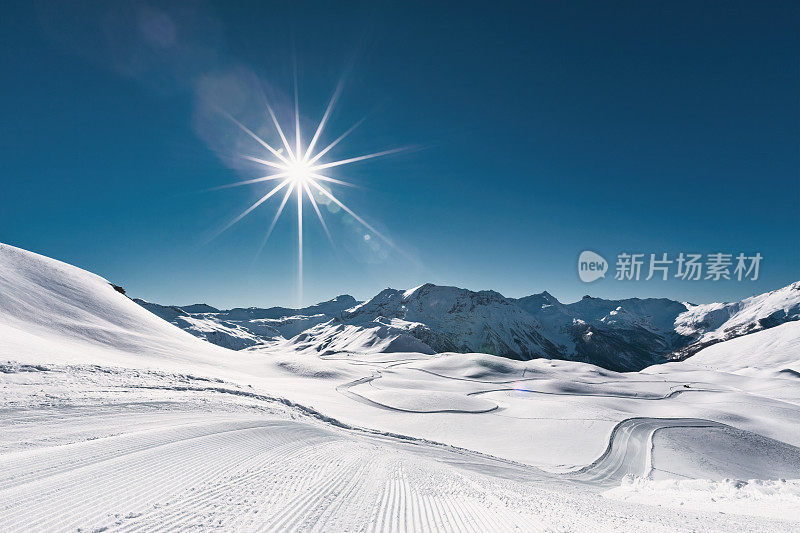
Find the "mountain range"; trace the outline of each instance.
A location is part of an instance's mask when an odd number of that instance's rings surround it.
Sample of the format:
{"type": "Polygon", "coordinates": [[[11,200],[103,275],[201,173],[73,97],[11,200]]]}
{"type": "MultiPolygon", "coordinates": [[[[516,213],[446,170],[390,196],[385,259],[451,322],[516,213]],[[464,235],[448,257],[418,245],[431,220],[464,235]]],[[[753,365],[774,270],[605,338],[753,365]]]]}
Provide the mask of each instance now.
{"type": "Polygon", "coordinates": [[[495,291],[473,291],[460,288],[427,284],[408,290],[385,289],[371,299],[361,302],[346,294],[306,308],[239,308],[220,310],[205,304],[166,306],[137,299],[133,300],[160,317],[209,342],[231,349],[266,350],[286,346],[323,355],[338,353],[445,352],[476,352],[523,360],[541,357],[586,362],[617,371],[636,371],[651,365],[689,357],[709,345],[800,319],[800,281],[781,289],[735,302],[696,305],[662,298],[612,300],[585,296],[577,302],[564,304],[547,292],[516,299],[507,298],[495,291]]]}

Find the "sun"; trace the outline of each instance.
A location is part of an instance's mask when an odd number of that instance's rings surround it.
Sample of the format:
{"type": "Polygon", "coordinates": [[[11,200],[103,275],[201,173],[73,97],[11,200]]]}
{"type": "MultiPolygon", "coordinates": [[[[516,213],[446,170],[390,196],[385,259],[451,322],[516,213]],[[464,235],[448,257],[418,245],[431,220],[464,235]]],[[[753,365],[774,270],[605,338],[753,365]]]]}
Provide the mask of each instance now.
{"type": "Polygon", "coordinates": [[[391,246],[396,247],[390,240],[343,203],[330,189],[334,185],[352,186],[351,183],[322,174],[328,169],[375,158],[406,150],[408,148],[398,148],[332,161],[323,161],[324,157],[347,137],[361,122],[356,123],[321,150],[316,149],[335,103],[341,92],[340,84],[331,98],[311,140],[305,146],[301,134],[297,89],[295,84],[293,143],[289,141],[271,106],[267,103],[267,112],[283,147],[275,148],[230,114],[225,115],[259,145],[263,151],[257,155],[244,155],[245,159],[270,169],[271,174],[213,188],[216,190],[271,181],[278,182],[275,186],[221,229],[215,236],[221,234],[278,193],[283,192],[280,203],[262,242],[262,248],[269,238],[289,199],[294,194],[297,206],[298,264],[298,301],[302,301],[303,271],[303,207],[307,198],[332,246],[333,240],[316,198],[324,198],[327,203],[334,203],[375,235],[391,246]]]}
{"type": "Polygon", "coordinates": [[[313,173],[312,166],[303,160],[292,160],[286,167],[287,179],[290,180],[295,187],[300,186],[304,186],[308,181],[313,180],[313,173]]]}

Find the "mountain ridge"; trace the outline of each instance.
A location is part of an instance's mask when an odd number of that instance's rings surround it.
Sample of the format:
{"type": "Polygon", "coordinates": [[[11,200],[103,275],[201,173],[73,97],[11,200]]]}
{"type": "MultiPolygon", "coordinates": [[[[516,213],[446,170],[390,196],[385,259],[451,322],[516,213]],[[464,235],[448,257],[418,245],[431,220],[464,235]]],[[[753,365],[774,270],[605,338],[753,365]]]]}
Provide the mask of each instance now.
{"type": "Polygon", "coordinates": [[[477,291],[428,283],[406,290],[387,288],[362,303],[347,294],[303,308],[254,307],[212,311],[204,303],[181,307],[160,305],[133,299],[152,312],[193,334],[215,344],[234,349],[266,349],[287,342],[298,349],[327,354],[334,352],[368,352],[419,351],[424,353],[473,352],[487,353],[513,359],[547,358],[580,361],[619,371],[639,370],[651,365],[687,358],[709,345],[800,319],[800,281],[781,289],[735,302],[696,305],[663,298],[627,298],[616,300],[586,296],[575,302],[564,304],[547,291],[520,298],[507,298],[493,289],[477,291]]]}

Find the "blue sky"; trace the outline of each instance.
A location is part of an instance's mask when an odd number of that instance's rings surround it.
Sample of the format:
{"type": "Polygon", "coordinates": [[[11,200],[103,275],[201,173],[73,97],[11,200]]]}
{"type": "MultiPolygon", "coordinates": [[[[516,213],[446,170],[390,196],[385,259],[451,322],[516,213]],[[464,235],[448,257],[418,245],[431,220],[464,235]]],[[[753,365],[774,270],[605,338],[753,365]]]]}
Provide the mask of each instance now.
{"type": "Polygon", "coordinates": [[[296,213],[291,202],[260,256],[256,253],[279,201],[278,197],[212,241],[207,238],[266,191],[266,185],[208,192],[204,189],[265,174],[239,155],[260,155],[259,147],[215,110],[220,107],[276,142],[258,93],[263,90],[286,120],[291,99],[293,55],[297,61],[304,136],[310,136],[337,82],[344,78],[344,93],[322,141],[329,141],[363,117],[365,122],[331,154],[338,158],[411,144],[421,149],[340,168],[335,175],[361,187],[333,189],[343,201],[396,243],[402,254],[380,242],[342,212],[326,214],[336,247],[332,248],[311,210],[306,208],[304,304],[347,293],[363,299],[386,287],[405,288],[428,282],[499,291],[512,298],[547,290],[565,302],[588,294],[605,297],[661,296],[698,302],[737,299],[783,286],[800,278],[800,170],[798,166],[798,6],[796,2],[529,2],[528,3],[340,3],[196,2],[174,3],[6,3],[0,25],[2,194],[0,198],[0,240],[81,266],[126,287],[131,295],[177,305],[203,301],[222,307],[297,304],[296,213]],[[764,256],[759,281],[615,281],[612,274],[589,285],[578,281],[576,257],[589,248],[613,263],[618,253],[759,252],[764,256]]]}

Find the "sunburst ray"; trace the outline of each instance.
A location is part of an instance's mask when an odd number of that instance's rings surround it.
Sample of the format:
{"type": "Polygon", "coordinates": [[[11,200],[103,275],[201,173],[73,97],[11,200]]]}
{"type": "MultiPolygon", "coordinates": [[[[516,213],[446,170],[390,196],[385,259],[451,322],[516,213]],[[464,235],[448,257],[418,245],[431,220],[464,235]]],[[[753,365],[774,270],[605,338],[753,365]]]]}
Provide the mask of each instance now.
{"type": "Polygon", "coordinates": [[[271,106],[267,102],[266,105],[267,109],[275,127],[289,156],[292,160],[295,158],[287,139],[271,106]]]}
{"type": "Polygon", "coordinates": [[[305,152],[303,159],[308,161],[311,154],[322,132],[334,106],[341,92],[342,86],[341,81],[337,86],[337,87],[328,104],[321,120],[305,152]]]}
{"type": "Polygon", "coordinates": [[[303,185],[306,193],[312,206],[315,211],[323,229],[331,245],[334,245],[332,236],[324,219],[318,205],[308,184],[304,183],[303,185]]]}
{"type": "Polygon", "coordinates": [[[313,179],[334,183],[350,187],[358,187],[357,185],[344,181],[327,176],[315,173],[311,173],[310,175],[313,179]]]}
{"type": "Polygon", "coordinates": [[[313,170],[320,170],[352,163],[365,160],[383,156],[408,150],[408,148],[402,147],[359,156],[353,157],[346,159],[322,164],[313,166],[313,170]]]}
{"type": "Polygon", "coordinates": [[[311,165],[321,158],[329,151],[337,145],[343,140],[362,123],[366,119],[362,118],[322,150],[319,152],[308,161],[311,165]]]}
{"type": "Polygon", "coordinates": [[[284,178],[288,176],[288,172],[281,172],[283,173],[274,174],[251,179],[238,182],[231,183],[219,186],[210,188],[205,190],[207,192],[219,190],[252,184],[267,181],[284,178]]]}
{"type": "Polygon", "coordinates": [[[285,163],[288,164],[289,160],[278,151],[235,118],[228,113],[224,112],[225,116],[226,116],[232,121],[241,129],[252,138],[264,147],[268,149],[272,154],[285,163]]]}
{"type": "Polygon", "coordinates": [[[276,180],[283,180],[223,228],[220,234],[241,220],[281,190],[286,189],[257,253],[259,255],[272,233],[291,195],[295,193],[297,205],[298,294],[302,294],[303,274],[303,211],[304,195],[308,199],[329,241],[333,244],[331,233],[312,190],[314,189],[351,216],[373,234],[395,248],[394,243],[345,204],[320,183],[325,183],[353,187],[357,186],[349,182],[319,173],[323,170],[381,157],[407,150],[407,148],[395,148],[323,163],[322,158],[338,145],[365,120],[358,121],[321,150],[315,151],[340,96],[342,86],[340,81],[331,97],[308,145],[304,149],[301,133],[299,97],[295,71],[293,107],[294,146],[290,143],[269,101],[265,102],[268,114],[282,143],[283,148],[277,149],[234,117],[226,114],[235,125],[265,149],[266,154],[241,156],[246,160],[275,169],[276,173],[216,187],[212,191],[276,180]]]}
{"type": "Polygon", "coordinates": [[[269,192],[263,196],[239,215],[236,217],[214,235],[216,236],[222,233],[240,221],[255,209],[283,188],[290,183],[288,179],[274,188],[269,192]]]}
{"type": "Polygon", "coordinates": [[[282,170],[287,170],[287,165],[291,165],[291,161],[286,164],[278,163],[271,161],[259,158],[254,156],[244,155],[243,158],[253,162],[255,162],[263,165],[282,170]]]}

